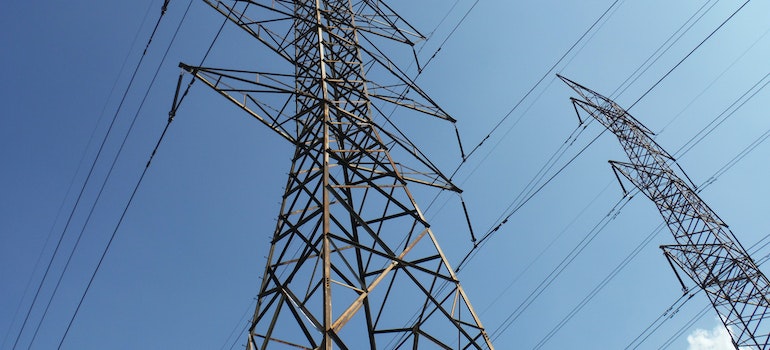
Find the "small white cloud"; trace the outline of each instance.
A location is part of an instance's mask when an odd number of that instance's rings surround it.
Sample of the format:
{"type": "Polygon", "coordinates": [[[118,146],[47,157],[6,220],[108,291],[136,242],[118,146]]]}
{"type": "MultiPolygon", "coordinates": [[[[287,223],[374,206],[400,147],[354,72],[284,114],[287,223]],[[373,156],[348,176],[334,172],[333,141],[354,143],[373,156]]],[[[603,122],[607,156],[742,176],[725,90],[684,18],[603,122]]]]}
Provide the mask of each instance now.
{"type": "Polygon", "coordinates": [[[701,329],[697,329],[687,337],[688,345],[689,343],[688,350],[735,350],[728,330],[720,324],[711,331],[701,329]]]}

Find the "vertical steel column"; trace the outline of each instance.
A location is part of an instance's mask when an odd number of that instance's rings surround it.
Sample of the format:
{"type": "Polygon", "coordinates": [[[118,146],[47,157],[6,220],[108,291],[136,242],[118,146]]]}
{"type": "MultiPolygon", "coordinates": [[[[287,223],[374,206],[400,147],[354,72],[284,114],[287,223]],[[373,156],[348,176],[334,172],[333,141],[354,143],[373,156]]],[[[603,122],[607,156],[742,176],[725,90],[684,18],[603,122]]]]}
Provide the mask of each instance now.
{"type": "MultiPolygon", "coordinates": [[[[331,244],[329,236],[331,232],[330,217],[331,215],[329,185],[330,187],[329,174],[330,163],[328,151],[323,151],[323,158],[323,251],[323,315],[324,337],[322,345],[325,350],[333,350],[331,338],[333,331],[332,298],[331,279],[331,244]]],[[[317,63],[319,67],[321,90],[323,94],[323,100],[322,104],[323,114],[323,150],[331,150],[330,144],[329,125],[331,121],[328,101],[330,100],[327,82],[327,78],[324,48],[324,29],[322,25],[321,8],[320,0],[315,0],[315,14],[317,30],[317,41],[319,60],[317,63]]]]}

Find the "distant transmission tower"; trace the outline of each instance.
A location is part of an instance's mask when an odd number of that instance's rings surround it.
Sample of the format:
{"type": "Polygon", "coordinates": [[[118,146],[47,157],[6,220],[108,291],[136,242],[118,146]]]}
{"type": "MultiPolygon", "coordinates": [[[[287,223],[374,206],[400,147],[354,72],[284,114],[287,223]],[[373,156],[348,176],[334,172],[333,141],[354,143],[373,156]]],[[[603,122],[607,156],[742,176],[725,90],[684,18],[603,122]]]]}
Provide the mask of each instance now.
{"type": "Polygon", "coordinates": [[[408,181],[454,191],[460,191],[397,129],[391,126],[385,103],[454,122],[385,55],[381,48],[399,42],[410,46],[425,38],[380,0],[246,1],[204,1],[271,51],[273,57],[254,57],[254,62],[285,67],[285,71],[275,73],[187,66],[182,67],[295,146],[291,167],[247,342],[247,349],[493,349],[490,341],[449,263],[407,186],[408,181]],[[391,155],[403,156],[410,164],[397,162],[391,155]],[[384,77],[377,82],[367,79],[367,75],[384,77]]]}
{"type": "Polygon", "coordinates": [[[678,244],[661,246],[670,264],[679,268],[707,293],[708,298],[724,324],[730,332],[734,347],[744,349],[767,349],[770,338],[770,299],[770,283],[724,222],[706,204],[686,182],[676,175],[670,164],[675,164],[675,160],[652,139],[653,133],[613,101],[564,77],[558,76],[581,96],[582,100],[572,99],[574,105],[585,111],[616,135],[630,159],[630,163],[610,161],[616,176],[619,172],[655,203],[678,244]]]}

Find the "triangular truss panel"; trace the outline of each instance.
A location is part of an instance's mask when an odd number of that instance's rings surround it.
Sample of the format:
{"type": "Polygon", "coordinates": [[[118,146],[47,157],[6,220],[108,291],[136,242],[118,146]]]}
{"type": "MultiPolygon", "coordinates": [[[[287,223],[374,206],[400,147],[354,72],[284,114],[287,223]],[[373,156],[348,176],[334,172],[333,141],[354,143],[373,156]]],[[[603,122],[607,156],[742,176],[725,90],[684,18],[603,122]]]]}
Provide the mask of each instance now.
{"type": "Polygon", "coordinates": [[[456,191],[460,191],[392,124],[382,106],[390,105],[451,122],[455,120],[434,103],[405,73],[372,43],[385,38],[399,45],[412,45],[424,37],[381,1],[204,1],[271,51],[291,69],[283,72],[180,66],[295,146],[294,154],[248,339],[248,349],[492,349],[492,344],[407,185],[415,183],[456,191]],[[377,83],[366,78],[370,75],[378,76],[377,83]]]}

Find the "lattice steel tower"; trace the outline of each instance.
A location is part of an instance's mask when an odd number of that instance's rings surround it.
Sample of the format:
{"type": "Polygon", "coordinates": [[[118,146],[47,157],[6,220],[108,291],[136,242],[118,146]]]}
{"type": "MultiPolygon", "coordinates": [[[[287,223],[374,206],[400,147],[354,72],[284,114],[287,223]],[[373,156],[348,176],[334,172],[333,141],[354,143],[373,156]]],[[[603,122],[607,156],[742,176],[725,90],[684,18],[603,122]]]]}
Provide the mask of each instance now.
{"type": "Polygon", "coordinates": [[[454,191],[460,191],[392,124],[383,108],[388,104],[453,122],[384,52],[383,46],[403,43],[407,49],[424,37],[381,1],[320,0],[306,1],[263,0],[230,2],[203,0],[274,54],[270,59],[254,58],[286,70],[273,73],[179,65],[295,146],[282,204],[248,337],[248,349],[493,349],[490,341],[407,185],[409,181],[454,191]]]}
{"type": "Polygon", "coordinates": [[[654,202],[678,244],[660,246],[678,277],[677,266],[704,291],[723,322],[730,332],[734,347],[744,349],[768,349],[770,338],[770,283],[727,226],[697,194],[690,185],[680,178],[671,167],[676,161],[652,139],[653,133],[612,100],[566,78],[558,76],[581,96],[582,100],[572,98],[573,104],[589,114],[616,135],[628,156],[631,162],[609,161],[617,176],[619,172],[654,202]]]}

